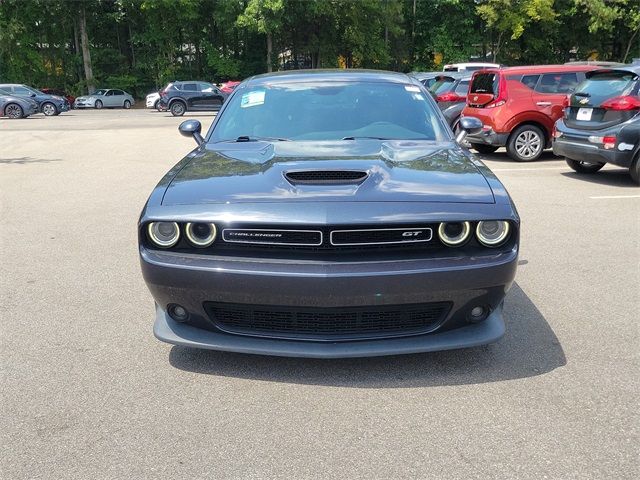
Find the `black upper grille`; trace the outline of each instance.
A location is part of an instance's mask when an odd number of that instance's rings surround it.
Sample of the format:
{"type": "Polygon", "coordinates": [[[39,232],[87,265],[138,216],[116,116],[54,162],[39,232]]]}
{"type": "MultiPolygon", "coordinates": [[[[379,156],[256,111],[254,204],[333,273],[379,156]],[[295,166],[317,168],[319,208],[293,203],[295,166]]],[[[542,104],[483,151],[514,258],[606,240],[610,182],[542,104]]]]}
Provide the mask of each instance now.
{"type": "Polygon", "coordinates": [[[366,171],[344,170],[305,170],[303,171],[293,171],[285,173],[286,179],[293,184],[343,184],[360,183],[365,180],[368,175],[366,171]]]}
{"type": "Polygon", "coordinates": [[[224,241],[231,243],[240,243],[272,245],[315,246],[321,245],[323,240],[322,232],[314,230],[263,229],[238,228],[224,228],[222,236],[224,241]]]}
{"type": "Polygon", "coordinates": [[[429,242],[433,237],[433,233],[431,227],[426,227],[410,228],[371,229],[343,230],[333,230],[330,234],[330,243],[335,246],[362,245],[399,244],[421,242],[429,242]]]}
{"type": "Polygon", "coordinates": [[[204,306],[211,319],[219,329],[227,332],[246,335],[285,338],[292,338],[304,340],[329,341],[391,337],[423,334],[433,330],[440,324],[450,309],[450,302],[383,306],[352,307],[334,308],[290,307],[205,302],[204,306]]]}

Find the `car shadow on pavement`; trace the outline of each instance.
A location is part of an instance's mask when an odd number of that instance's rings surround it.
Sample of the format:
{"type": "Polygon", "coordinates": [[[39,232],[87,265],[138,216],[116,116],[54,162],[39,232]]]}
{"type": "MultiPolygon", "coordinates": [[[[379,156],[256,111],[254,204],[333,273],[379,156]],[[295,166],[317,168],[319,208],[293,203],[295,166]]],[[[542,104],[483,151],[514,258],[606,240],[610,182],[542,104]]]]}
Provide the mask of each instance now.
{"type": "Polygon", "coordinates": [[[481,160],[485,160],[498,162],[517,165],[525,165],[533,166],[542,164],[546,164],[550,162],[556,162],[563,159],[554,155],[550,150],[544,151],[538,160],[531,162],[518,162],[510,158],[504,150],[489,154],[481,154],[472,150],[475,156],[480,158],[481,160]]]}
{"type": "Polygon", "coordinates": [[[178,369],[203,374],[277,382],[357,388],[405,388],[472,384],[501,381],[537,376],[566,365],[566,359],[560,343],[544,317],[518,285],[514,284],[505,301],[504,313],[507,325],[506,335],[498,342],[487,346],[450,351],[383,357],[321,360],[315,359],[271,357],[194,349],[178,346],[172,347],[169,357],[170,364],[178,369]]]}
{"type": "Polygon", "coordinates": [[[0,157],[0,164],[22,164],[41,163],[45,163],[62,161],[62,159],[44,159],[28,157],[11,158],[5,159],[0,157]]]}
{"type": "Polygon", "coordinates": [[[586,182],[603,185],[624,187],[631,188],[639,188],[632,180],[628,169],[620,168],[622,169],[606,169],[593,174],[580,174],[572,171],[566,172],[561,172],[564,176],[586,182]]]}

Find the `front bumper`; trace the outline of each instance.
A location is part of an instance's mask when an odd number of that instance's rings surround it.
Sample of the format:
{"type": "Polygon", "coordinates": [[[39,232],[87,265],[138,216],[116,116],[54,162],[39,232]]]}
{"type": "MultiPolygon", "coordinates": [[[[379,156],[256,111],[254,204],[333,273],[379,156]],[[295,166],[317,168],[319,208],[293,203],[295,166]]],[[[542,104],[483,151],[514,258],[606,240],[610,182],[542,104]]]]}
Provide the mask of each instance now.
{"type": "Polygon", "coordinates": [[[158,307],[154,331],[157,338],[168,343],[203,348],[272,355],[321,357],[345,357],[386,355],[421,352],[468,347],[493,342],[503,335],[502,302],[514,279],[517,263],[517,249],[485,256],[465,259],[455,258],[343,263],[237,258],[159,252],[140,247],[142,273],[158,307]],[[340,307],[397,305],[436,302],[451,302],[451,308],[439,326],[430,333],[395,338],[330,341],[278,339],[226,333],[217,328],[204,309],[204,303],[210,301],[273,306],[331,308],[340,307]],[[166,307],[172,303],[182,304],[191,314],[188,324],[177,323],[166,314],[166,307]],[[470,310],[477,305],[487,306],[491,314],[481,323],[470,323],[468,317],[470,310]]]}
{"type": "Polygon", "coordinates": [[[343,358],[366,357],[427,352],[464,348],[488,344],[497,341],[504,335],[505,326],[502,314],[502,303],[483,322],[472,324],[453,330],[418,336],[377,340],[345,342],[312,342],[270,339],[226,334],[202,329],[174,321],[160,307],[156,306],[156,318],[153,331],[157,339],[170,344],[196,348],[254,354],[293,357],[326,358],[343,358]]]}
{"type": "Polygon", "coordinates": [[[478,134],[472,135],[468,135],[465,139],[470,143],[483,144],[500,147],[505,146],[509,137],[509,133],[499,133],[494,131],[494,130],[490,128],[485,130],[484,130],[478,134]]]}
{"type": "Polygon", "coordinates": [[[82,101],[77,101],[77,99],[74,105],[74,108],[95,108],[95,104],[94,102],[82,101]]]}
{"type": "Polygon", "coordinates": [[[589,136],[616,136],[619,132],[619,128],[597,131],[585,131],[568,128],[561,120],[556,123],[556,129],[558,137],[554,138],[552,142],[553,153],[558,156],[562,156],[574,160],[592,163],[609,163],[627,168],[631,167],[634,157],[635,145],[628,144],[624,142],[619,142],[614,149],[604,149],[601,144],[592,143],[588,141],[589,136]]]}

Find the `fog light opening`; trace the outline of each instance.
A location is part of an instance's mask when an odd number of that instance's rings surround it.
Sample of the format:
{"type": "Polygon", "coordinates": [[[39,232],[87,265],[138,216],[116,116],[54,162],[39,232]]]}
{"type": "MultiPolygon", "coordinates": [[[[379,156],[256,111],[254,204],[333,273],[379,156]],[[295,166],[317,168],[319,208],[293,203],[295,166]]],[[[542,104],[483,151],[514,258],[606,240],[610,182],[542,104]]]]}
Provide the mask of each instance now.
{"type": "Polygon", "coordinates": [[[170,304],[167,308],[167,312],[172,319],[178,322],[183,322],[187,321],[189,317],[189,313],[186,308],[180,305],[176,304],[170,304]]]}
{"type": "Polygon", "coordinates": [[[488,316],[489,310],[486,306],[474,306],[470,311],[468,317],[469,321],[474,322],[479,322],[483,320],[488,316]]]}

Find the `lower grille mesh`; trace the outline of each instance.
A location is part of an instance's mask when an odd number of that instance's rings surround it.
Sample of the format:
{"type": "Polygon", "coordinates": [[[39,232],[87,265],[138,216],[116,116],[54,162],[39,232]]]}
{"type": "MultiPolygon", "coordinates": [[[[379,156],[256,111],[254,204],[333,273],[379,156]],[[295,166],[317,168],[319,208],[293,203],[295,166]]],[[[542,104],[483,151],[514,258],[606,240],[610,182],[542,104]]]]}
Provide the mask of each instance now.
{"type": "Polygon", "coordinates": [[[207,302],[204,306],[211,319],[219,329],[227,332],[247,335],[315,340],[330,340],[391,337],[425,333],[433,329],[439,324],[450,309],[450,302],[401,305],[334,308],[285,307],[207,302]]]}

